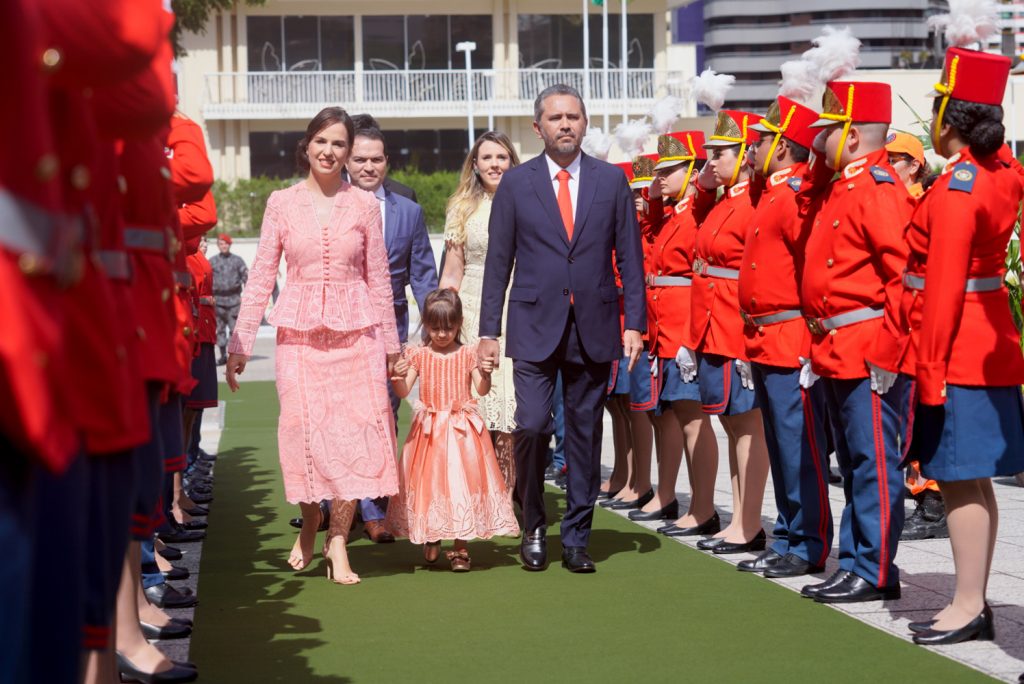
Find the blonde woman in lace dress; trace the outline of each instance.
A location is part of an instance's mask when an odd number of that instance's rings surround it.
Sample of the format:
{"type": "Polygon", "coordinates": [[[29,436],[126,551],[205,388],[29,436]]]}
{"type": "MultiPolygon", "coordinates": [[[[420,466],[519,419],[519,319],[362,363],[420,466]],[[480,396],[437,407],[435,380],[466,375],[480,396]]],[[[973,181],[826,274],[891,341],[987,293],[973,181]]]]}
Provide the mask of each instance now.
{"type": "MultiPolygon", "coordinates": [[[[445,227],[446,255],[440,286],[453,288],[459,292],[464,308],[463,334],[467,345],[475,345],[478,341],[483,275],[488,243],[488,228],[492,198],[505,171],[520,163],[510,140],[504,133],[490,131],[478,138],[463,164],[458,188],[448,202],[445,227]]],[[[515,476],[511,434],[515,427],[514,415],[516,407],[512,363],[502,364],[493,372],[490,391],[479,399],[480,410],[491,433],[502,473],[510,490],[514,490],[515,476]]],[[[504,356],[504,337],[499,342],[504,356]]]]}
{"type": "Polygon", "coordinates": [[[299,149],[298,162],[309,173],[303,181],[272,194],[268,200],[258,249],[243,296],[237,325],[228,346],[227,381],[233,392],[252,352],[257,331],[275,282],[282,253],[287,263],[287,283],[267,320],[278,329],[275,368],[279,399],[278,450],[287,501],[300,504],[304,523],[287,562],[297,571],[311,563],[320,516],[320,500],[332,500],[330,522],[324,549],[329,579],[344,585],[360,582],[348,561],[346,543],[357,500],[397,494],[398,488],[395,426],[387,390],[388,375],[400,352],[380,210],[375,196],[343,181],[341,175],[353,137],[352,121],[342,108],[328,107],[312,119],[299,149]]]}

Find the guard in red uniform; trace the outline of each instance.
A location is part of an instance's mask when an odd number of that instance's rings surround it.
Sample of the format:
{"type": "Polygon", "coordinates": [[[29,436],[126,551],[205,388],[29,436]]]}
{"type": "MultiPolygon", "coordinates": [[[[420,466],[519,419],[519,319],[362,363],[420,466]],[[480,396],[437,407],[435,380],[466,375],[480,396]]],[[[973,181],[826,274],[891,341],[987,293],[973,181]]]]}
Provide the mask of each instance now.
{"type": "Polygon", "coordinates": [[[733,499],[735,512],[731,524],[715,536],[698,542],[698,547],[721,555],[763,550],[767,541],[759,516],[769,467],[761,418],[751,380],[744,343],[744,325],[738,301],[738,281],[745,237],[754,214],[751,192],[752,171],[748,154],[750,146],[758,141],[760,135],[752,128],[761,118],[745,111],[723,110],[718,115],[715,130],[704,146],[709,152],[709,161],[698,177],[697,213],[703,204],[713,199],[715,187],[723,187],[723,195],[700,225],[696,239],[692,269],[690,340],[677,357],[685,381],[696,371],[703,411],[720,417],[736,455],[729,465],[734,484],[733,499]],[[695,369],[691,349],[697,353],[695,369]]]}
{"type": "Polygon", "coordinates": [[[699,389],[696,382],[683,383],[675,357],[689,337],[692,274],[691,261],[697,233],[697,220],[693,210],[696,175],[706,164],[705,137],[701,131],[681,131],[659,136],[659,158],[656,167],[656,188],[650,194],[665,204],[665,219],[651,231],[651,255],[648,261],[648,331],[651,341],[652,374],[658,387],[659,403],[676,425],[663,425],[658,443],[659,469],[659,496],[675,504],[674,483],[683,454],[687,459],[691,486],[690,507],[684,516],[678,516],[678,505],[664,517],[676,519],[658,530],[670,536],[688,536],[720,532],[720,520],[714,509],[714,484],[718,460],[717,444],[708,416],[701,410],[699,389]]]}
{"type": "Polygon", "coordinates": [[[804,215],[814,220],[806,249],[801,291],[802,306],[812,337],[808,386],[813,374],[820,375],[834,432],[838,462],[844,478],[847,502],[841,522],[839,550],[840,569],[823,583],[804,587],[803,594],[825,603],[896,599],[900,596],[898,571],[894,561],[904,517],[902,479],[899,472],[905,384],[896,377],[898,359],[884,342],[883,327],[897,329],[892,315],[884,322],[886,302],[900,296],[899,276],[906,265],[906,247],[902,235],[914,203],[889,164],[885,144],[891,113],[891,87],[882,83],[833,81],[828,84],[823,99],[823,115],[815,127],[823,127],[818,158],[810,163],[799,198],[804,215]]]}
{"type": "Polygon", "coordinates": [[[932,620],[911,624],[915,643],[948,644],[974,639],[994,639],[993,614],[984,598],[999,516],[990,478],[1024,471],[1024,419],[1020,386],[1024,383],[1024,364],[1004,282],[1006,245],[1012,236],[1023,196],[1018,164],[1004,143],[1001,105],[1011,61],[1006,57],[953,47],[947,51],[942,81],[937,85],[931,132],[935,151],[950,159],[945,171],[920,201],[906,234],[910,252],[900,303],[901,322],[909,332],[898,345],[906,351],[901,369],[916,380],[917,407],[909,457],[918,459],[924,476],[937,480],[945,498],[956,572],[956,589],[951,603],[932,620]]]}
{"type": "Polygon", "coordinates": [[[828,460],[824,427],[824,399],[821,387],[802,389],[799,383],[801,360],[809,348],[809,334],[800,307],[800,283],[810,223],[800,217],[796,197],[817,129],[809,127],[819,119],[815,111],[780,94],[756,128],[761,139],[754,147],[754,166],[765,185],[746,235],[739,281],[739,302],[743,316],[746,354],[750,360],[755,393],[761,408],[778,513],[772,546],[754,560],[741,562],[737,567],[742,571],[764,572],[766,577],[792,577],[822,571],[831,548],[833,527],[827,488],[828,460]]]}

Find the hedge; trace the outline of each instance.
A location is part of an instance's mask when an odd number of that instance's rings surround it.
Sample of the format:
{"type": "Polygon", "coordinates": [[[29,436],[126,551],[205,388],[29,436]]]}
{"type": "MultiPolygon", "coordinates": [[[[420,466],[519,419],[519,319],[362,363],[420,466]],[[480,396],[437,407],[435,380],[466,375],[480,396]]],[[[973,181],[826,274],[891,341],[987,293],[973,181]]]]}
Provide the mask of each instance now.
{"type": "MultiPolygon", "coordinates": [[[[277,179],[265,177],[258,177],[249,179],[240,179],[230,184],[223,181],[216,181],[212,189],[218,210],[218,231],[237,236],[258,236],[267,200],[273,191],[293,185],[298,179],[277,179]]],[[[448,199],[457,186],[458,173],[453,171],[442,171],[423,173],[416,170],[395,170],[390,173],[392,178],[413,188],[425,213],[428,230],[432,232],[442,232],[444,227],[445,207],[448,199]]]]}

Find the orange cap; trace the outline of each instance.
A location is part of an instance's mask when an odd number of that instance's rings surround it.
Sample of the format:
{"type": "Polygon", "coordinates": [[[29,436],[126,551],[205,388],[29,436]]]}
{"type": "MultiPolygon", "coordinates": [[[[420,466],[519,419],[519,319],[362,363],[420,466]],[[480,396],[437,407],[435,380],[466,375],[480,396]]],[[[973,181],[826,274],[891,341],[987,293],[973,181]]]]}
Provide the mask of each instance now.
{"type": "Polygon", "coordinates": [[[886,149],[889,153],[902,154],[908,155],[923,165],[925,164],[924,146],[916,136],[902,132],[894,132],[889,134],[886,141],[886,149]]]}

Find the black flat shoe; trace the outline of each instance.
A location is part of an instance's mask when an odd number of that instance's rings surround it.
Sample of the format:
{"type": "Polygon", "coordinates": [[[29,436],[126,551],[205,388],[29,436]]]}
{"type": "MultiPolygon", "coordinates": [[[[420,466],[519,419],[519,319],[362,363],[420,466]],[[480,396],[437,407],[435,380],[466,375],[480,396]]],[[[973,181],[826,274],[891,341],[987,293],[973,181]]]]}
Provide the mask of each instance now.
{"type": "Polygon", "coordinates": [[[764,575],[767,578],[788,578],[820,573],[824,570],[824,566],[815,565],[804,559],[792,553],[787,553],[781,560],[765,570],[764,575]]]}
{"type": "Polygon", "coordinates": [[[801,596],[808,598],[814,598],[820,591],[831,588],[844,581],[849,575],[854,574],[849,571],[838,569],[830,577],[823,582],[817,584],[804,586],[801,590],[801,596]]]}
{"type": "Polygon", "coordinates": [[[186,608],[195,606],[198,602],[198,598],[192,594],[185,594],[175,588],[171,585],[165,582],[153,586],[144,588],[144,594],[150,603],[160,608],[186,608]]]}
{"type": "Polygon", "coordinates": [[[165,580],[170,580],[175,581],[187,579],[190,575],[190,571],[186,568],[178,566],[172,566],[171,570],[163,573],[165,580]]]}
{"type": "Polygon", "coordinates": [[[901,596],[901,590],[899,584],[890,587],[878,588],[851,571],[843,581],[832,587],[818,591],[814,598],[818,603],[849,603],[875,601],[898,600],[901,596]]]}
{"type": "Polygon", "coordinates": [[[187,509],[183,509],[185,513],[191,516],[196,517],[201,517],[209,515],[209,509],[206,507],[197,505],[195,507],[187,509]]]}
{"type": "Polygon", "coordinates": [[[171,668],[165,671],[153,673],[145,672],[137,668],[121,654],[117,652],[117,666],[122,682],[138,682],[142,684],[175,684],[194,681],[199,677],[196,669],[174,663],[171,668]]]}
{"type": "Polygon", "coordinates": [[[617,503],[621,503],[620,499],[614,497],[610,497],[600,501],[598,501],[598,505],[603,508],[610,508],[617,503]]]}
{"type": "Polygon", "coordinates": [[[571,572],[584,574],[596,572],[596,566],[584,547],[564,547],[562,555],[562,565],[571,572]]]}
{"type": "Polygon", "coordinates": [[[930,620],[911,622],[908,625],[908,629],[913,633],[920,633],[928,631],[937,622],[934,618],[930,620]]]}
{"type": "Polygon", "coordinates": [[[183,557],[183,552],[179,549],[175,547],[165,545],[163,549],[157,552],[165,559],[170,561],[179,560],[183,557]]]}
{"type": "Polygon", "coordinates": [[[181,523],[182,527],[186,530],[204,530],[208,527],[208,523],[206,521],[193,519],[185,522],[181,523]]]}
{"type": "Polygon", "coordinates": [[[719,515],[716,511],[712,517],[706,521],[695,526],[684,528],[680,528],[676,527],[665,532],[665,535],[671,537],[693,536],[714,535],[721,531],[721,523],[719,515]]]}
{"type": "Polygon", "coordinates": [[[707,537],[709,538],[702,539],[697,542],[696,547],[701,550],[711,551],[716,546],[724,541],[724,538],[717,537],[707,537]]]}
{"type": "Polygon", "coordinates": [[[182,624],[172,620],[166,626],[162,627],[143,622],[139,622],[145,638],[151,640],[169,640],[189,637],[192,632],[192,626],[182,624]]]}
{"type": "Polygon", "coordinates": [[[204,539],[206,535],[205,531],[199,530],[187,530],[172,519],[168,519],[168,525],[169,529],[164,531],[158,532],[157,535],[163,542],[173,544],[195,542],[204,539]]]}
{"type": "Polygon", "coordinates": [[[531,571],[541,571],[547,568],[546,527],[541,527],[531,532],[524,534],[520,547],[520,556],[524,568],[531,571]]]}
{"type": "Polygon", "coordinates": [[[193,490],[187,492],[190,500],[197,504],[204,505],[208,504],[213,501],[212,493],[202,493],[193,490]]]}
{"type": "Polygon", "coordinates": [[[674,523],[670,523],[656,528],[656,532],[660,534],[664,534],[672,530],[677,529],[683,529],[677,527],[674,523]]]}
{"type": "Polygon", "coordinates": [[[612,510],[623,510],[638,509],[643,507],[653,499],[654,495],[653,489],[651,489],[636,500],[631,502],[621,501],[608,507],[612,510]]]}
{"type": "Polygon", "coordinates": [[[677,500],[673,500],[661,509],[649,512],[638,510],[630,511],[628,515],[629,519],[635,521],[649,521],[669,519],[674,519],[679,517],[679,508],[677,500]]]}
{"type": "Polygon", "coordinates": [[[599,491],[597,498],[600,501],[614,499],[622,488],[613,491],[609,490],[608,492],[599,491]]]}
{"type": "Polygon", "coordinates": [[[719,555],[745,553],[755,551],[763,551],[766,546],[766,541],[767,537],[763,528],[753,539],[747,542],[738,543],[723,541],[712,548],[712,552],[719,555]]]}
{"type": "Polygon", "coordinates": [[[981,614],[962,627],[954,630],[937,630],[933,628],[914,634],[913,641],[918,644],[925,645],[935,645],[954,644],[974,640],[981,640],[990,641],[995,640],[994,617],[990,608],[986,606],[981,614]]]}
{"type": "Polygon", "coordinates": [[[742,572],[763,572],[772,567],[783,560],[783,556],[772,550],[768,549],[762,553],[755,559],[741,561],[737,564],[736,569],[742,572]]]}

